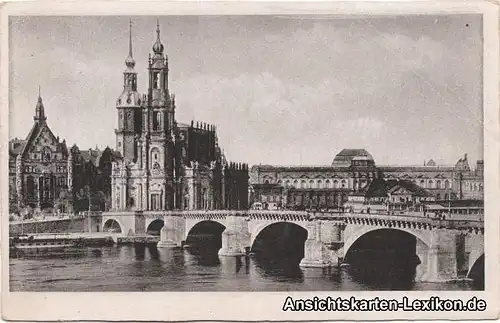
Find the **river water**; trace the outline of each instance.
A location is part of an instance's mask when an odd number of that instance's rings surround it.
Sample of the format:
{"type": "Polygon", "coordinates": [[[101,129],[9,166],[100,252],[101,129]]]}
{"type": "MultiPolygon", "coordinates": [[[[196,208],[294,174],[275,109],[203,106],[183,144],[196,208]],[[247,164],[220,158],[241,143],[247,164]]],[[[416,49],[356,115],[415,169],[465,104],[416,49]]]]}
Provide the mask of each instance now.
{"type": "Polygon", "coordinates": [[[87,248],[76,250],[72,254],[19,257],[10,259],[10,291],[72,291],[76,292],[97,291],[354,291],[377,290],[473,290],[478,288],[475,284],[468,282],[459,282],[439,284],[427,283],[414,283],[396,278],[379,281],[375,284],[365,277],[361,278],[349,267],[322,269],[304,269],[299,267],[296,260],[276,262],[259,260],[253,256],[245,257],[220,257],[214,252],[196,254],[184,249],[171,250],[150,246],[115,246],[97,249],[87,248]]]}

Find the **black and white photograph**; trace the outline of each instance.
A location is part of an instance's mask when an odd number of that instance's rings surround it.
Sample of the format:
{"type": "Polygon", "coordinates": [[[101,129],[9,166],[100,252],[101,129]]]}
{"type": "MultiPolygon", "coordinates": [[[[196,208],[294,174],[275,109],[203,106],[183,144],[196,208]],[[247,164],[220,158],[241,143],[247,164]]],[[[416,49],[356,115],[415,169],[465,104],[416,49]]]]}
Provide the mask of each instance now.
{"type": "Polygon", "coordinates": [[[8,166],[8,178],[4,175],[8,232],[7,276],[9,292],[184,292],[315,292],[483,292],[488,289],[487,265],[490,253],[486,252],[485,219],[488,171],[485,142],[498,134],[497,129],[485,130],[484,17],[481,13],[375,14],[296,13],[251,14],[152,14],[62,15],[10,15],[4,25],[8,25],[8,132],[2,159],[8,166]]]}

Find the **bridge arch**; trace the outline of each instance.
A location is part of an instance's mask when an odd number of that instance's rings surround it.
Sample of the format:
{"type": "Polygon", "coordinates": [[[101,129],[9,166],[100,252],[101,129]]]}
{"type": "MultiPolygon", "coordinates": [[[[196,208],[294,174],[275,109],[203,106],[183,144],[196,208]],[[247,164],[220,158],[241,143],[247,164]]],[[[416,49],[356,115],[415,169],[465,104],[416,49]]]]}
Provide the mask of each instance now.
{"type": "Polygon", "coordinates": [[[346,242],[341,254],[343,253],[344,261],[350,265],[348,269],[350,274],[357,280],[377,288],[392,288],[407,290],[415,281],[419,281],[428,275],[428,253],[430,249],[430,235],[426,235],[422,230],[414,230],[402,228],[369,226],[364,228],[358,228],[349,235],[344,236],[346,242]]]}
{"type": "Polygon", "coordinates": [[[304,256],[304,252],[305,242],[309,236],[309,232],[307,228],[299,223],[286,221],[282,221],[267,223],[267,221],[254,228],[254,229],[251,235],[250,244],[250,250],[259,256],[269,259],[283,260],[288,259],[297,259],[297,264],[304,256]],[[278,255],[280,259],[276,259],[278,255]]]}
{"type": "Polygon", "coordinates": [[[430,245],[430,238],[418,230],[414,229],[414,230],[406,228],[387,228],[381,227],[363,226],[359,226],[355,231],[347,232],[345,234],[345,241],[343,249],[343,253],[344,257],[348,254],[347,253],[354,243],[358,240],[363,236],[371,232],[379,230],[393,230],[405,232],[410,234],[414,236],[418,241],[422,242],[428,249],[430,245]]]}
{"type": "Polygon", "coordinates": [[[296,225],[307,231],[307,236],[310,237],[311,233],[310,234],[309,229],[305,224],[305,223],[298,222],[284,221],[276,221],[268,220],[266,221],[258,221],[250,222],[249,226],[250,238],[250,248],[252,247],[257,237],[265,228],[278,223],[291,223],[296,225]]]}
{"type": "Polygon", "coordinates": [[[222,234],[226,229],[226,224],[219,220],[206,219],[186,224],[184,243],[189,245],[189,250],[197,254],[201,253],[205,254],[206,253],[211,254],[218,251],[222,246],[222,234]]]}
{"type": "Polygon", "coordinates": [[[469,263],[469,269],[466,276],[468,278],[475,278],[471,276],[474,276],[476,271],[483,271],[483,278],[484,276],[484,263],[485,255],[486,254],[482,253],[480,254],[476,254],[472,257],[470,258],[469,263]],[[482,268],[479,267],[482,266],[482,268]]]}
{"type": "Polygon", "coordinates": [[[154,235],[158,235],[159,237],[162,227],[163,229],[164,224],[164,220],[162,219],[155,219],[148,224],[146,228],[146,233],[147,233],[154,235]]]}
{"type": "Polygon", "coordinates": [[[102,230],[103,232],[107,232],[110,230],[115,230],[112,232],[121,233],[125,233],[123,224],[121,224],[119,220],[113,217],[109,217],[111,218],[107,218],[103,223],[103,227],[102,230]]]}
{"type": "Polygon", "coordinates": [[[225,221],[218,219],[196,219],[194,220],[190,219],[186,219],[185,229],[184,236],[184,240],[186,240],[189,234],[193,229],[193,228],[201,226],[208,223],[216,223],[225,228],[226,228],[226,224],[225,221]]]}

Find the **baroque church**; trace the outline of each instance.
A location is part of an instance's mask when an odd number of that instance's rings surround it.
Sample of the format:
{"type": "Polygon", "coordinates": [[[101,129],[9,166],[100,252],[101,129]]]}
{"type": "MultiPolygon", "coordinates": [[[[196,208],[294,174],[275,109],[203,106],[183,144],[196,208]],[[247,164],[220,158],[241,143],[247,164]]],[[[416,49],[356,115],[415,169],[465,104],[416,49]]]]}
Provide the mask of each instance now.
{"type": "Polygon", "coordinates": [[[183,209],[195,210],[210,209],[248,209],[248,165],[239,163],[228,163],[219,145],[215,126],[193,121],[188,124],[177,122],[175,115],[176,107],[175,97],[169,88],[169,62],[160,39],[160,27],[157,23],[156,36],[148,61],[147,74],[149,86],[146,93],[140,94],[137,87],[138,79],[132,49],[132,28],[130,23],[129,54],[125,61],[126,68],[123,74],[123,90],[116,102],[118,121],[118,127],[115,131],[116,137],[116,148],[122,157],[114,162],[111,176],[112,210],[140,210],[145,211],[183,209]]]}

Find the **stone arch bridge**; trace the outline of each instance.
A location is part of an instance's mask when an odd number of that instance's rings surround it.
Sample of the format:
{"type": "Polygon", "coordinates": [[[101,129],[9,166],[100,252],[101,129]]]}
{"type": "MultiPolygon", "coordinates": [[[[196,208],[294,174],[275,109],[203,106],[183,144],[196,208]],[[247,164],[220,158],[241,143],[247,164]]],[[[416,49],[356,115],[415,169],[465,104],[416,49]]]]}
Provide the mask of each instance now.
{"type": "Polygon", "coordinates": [[[464,278],[478,260],[484,253],[484,226],[482,221],[466,220],[441,220],[425,217],[421,214],[398,215],[380,214],[295,211],[281,210],[277,211],[251,210],[238,211],[228,210],[212,210],[208,211],[184,211],[110,212],[103,213],[102,223],[103,231],[113,223],[124,234],[139,234],[147,232],[149,227],[160,224],[161,238],[158,247],[174,248],[181,247],[190,232],[196,225],[208,221],[219,223],[224,229],[222,236],[222,247],[219,251],[220,256],[243,256],[252,246],[256,238],[266,227],[279,222],[292,223],[307,230],[307,239],[304,245],[304,257],[300,263],[301,267],[326,267],[339,265],[349,250],[358,239],[371,232],[382,229],[386,229],[407,232],[416,238],[416,253],[420,262],[416,270],[415,280],[419,281],[438,282],[464,278]]]}

